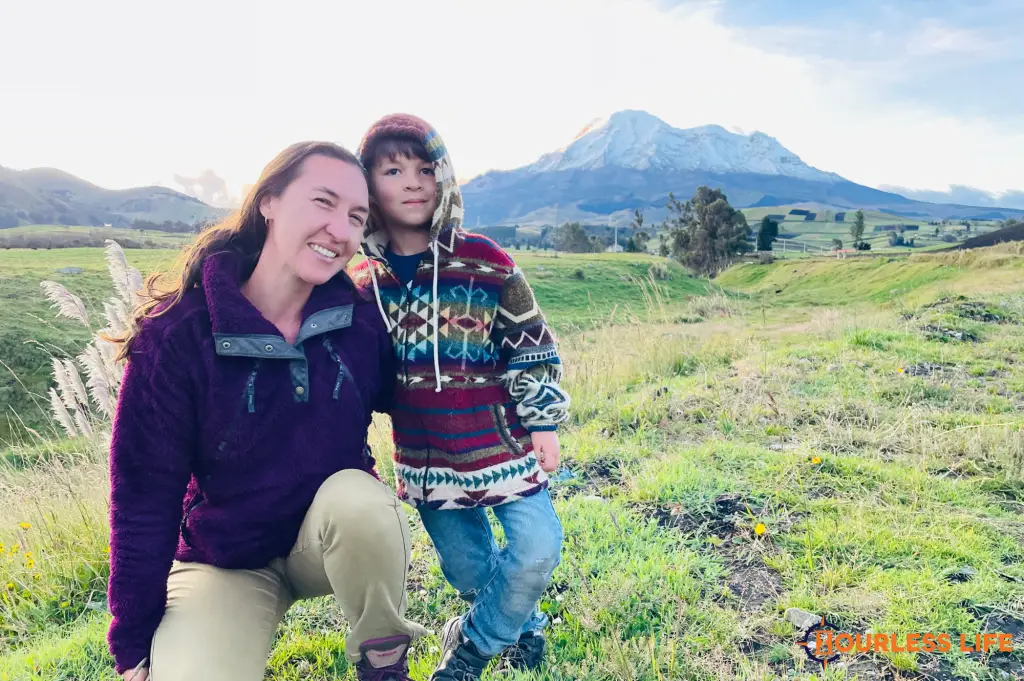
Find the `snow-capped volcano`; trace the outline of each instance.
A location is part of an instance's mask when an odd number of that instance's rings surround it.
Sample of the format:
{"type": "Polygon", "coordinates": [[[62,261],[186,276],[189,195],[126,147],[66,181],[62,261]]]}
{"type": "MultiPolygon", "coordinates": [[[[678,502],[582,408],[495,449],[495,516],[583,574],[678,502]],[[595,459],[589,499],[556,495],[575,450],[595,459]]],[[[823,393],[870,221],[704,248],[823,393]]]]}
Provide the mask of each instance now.
{"type": "Polygon", "coordinates": [[[649,221],[663,220],[669,193],[685,200],[702,184],[723,190],[734,207],[810,204],[844,210],[875,208],[912,217],[957,218],[978,214],[976,208],[925,203],[848,181],[840,176],[810,166],[765,133],[737,134],[717,125],[679,130],[647,112],[628,110],[588,123],[567,147],[544,155],[532,164],[515,169],[489,171],[462,186],[466,225],[547,225],[573,220],[595,224],[628,225],[636,208],[644,210],[649,221]]]}
{"type": "Polygon", "coordinates": [[[603,120],[594,121],[585,128],[567,148],[545,155],[525,169],[531,172],[541,172],[603,168],[609,166],[642,170],[727,173],[750,173],[790,177],[821,182],[841,181],[840,176],[818,170],[808,165],[773,138],[760,132],[744,135],[733,133],[716,124],[687,129],[674,128],[657,117],[642,111],[627,110],[618,112],[603,120]]]}

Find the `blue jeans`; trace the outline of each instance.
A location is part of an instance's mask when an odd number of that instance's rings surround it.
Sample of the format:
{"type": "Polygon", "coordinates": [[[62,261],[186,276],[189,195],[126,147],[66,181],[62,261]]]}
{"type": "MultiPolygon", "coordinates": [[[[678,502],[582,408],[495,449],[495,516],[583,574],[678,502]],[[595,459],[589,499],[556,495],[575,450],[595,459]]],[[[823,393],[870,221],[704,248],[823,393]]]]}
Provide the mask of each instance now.
{"type": "Polygon", "coordinates": [[[508,545],[499,551],[484,508],[449,510],[419,509],[422,521],[435,546],[442,571],[448,581],[471,606],[462,623],[462,634],[475,644],[480,653],[489,657],[497,656],[507,647],[517,642],[522,633],[541,631],[547,625],[547,617],[536,607],[559,562],[563,533],[547,489],[528,497],[491,508],[504,530],[508,545]]]}

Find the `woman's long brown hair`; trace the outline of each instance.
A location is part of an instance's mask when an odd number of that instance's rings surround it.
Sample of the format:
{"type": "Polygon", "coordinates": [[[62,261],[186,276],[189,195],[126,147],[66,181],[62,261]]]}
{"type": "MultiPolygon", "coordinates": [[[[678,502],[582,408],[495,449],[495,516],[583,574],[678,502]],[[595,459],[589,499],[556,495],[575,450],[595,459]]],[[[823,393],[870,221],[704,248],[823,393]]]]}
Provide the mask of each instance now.
{"type": "Polygon", "coordinates": [[[146,301],[133,312],[132,326],[124,335],[107,339],[120,345],[118,359],[128,358],[134,340],[146,319],[157,317],[167,312],[180,302],[184,294],[201,283],[203,262],[212,254],[228,250],[237,252],[254,267],[263,248],[267,235],[267,224],[259,208],[264,198],[280,196],[299,174],[303,164],[310,157],[319,155],[337,159],[363,169],[356,156],[341,146],[328,142],[302,142],[290,146],[277,155],[264,169],[257,183],[251,188],[239,209],[221,222],[202,232],[190,246],[185,249],[170,272],[180,271],[180,275],[172,278],[174,284],[165,288],[161,284],[167,273],[153,273],[147,278],[144,288],[146,301]]]}

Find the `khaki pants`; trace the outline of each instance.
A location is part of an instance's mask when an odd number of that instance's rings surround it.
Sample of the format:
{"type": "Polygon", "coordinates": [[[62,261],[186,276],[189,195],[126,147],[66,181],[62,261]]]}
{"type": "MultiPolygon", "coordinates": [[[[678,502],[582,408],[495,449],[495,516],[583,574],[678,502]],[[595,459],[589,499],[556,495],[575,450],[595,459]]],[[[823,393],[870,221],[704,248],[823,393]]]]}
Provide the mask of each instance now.
{"type": "Polygon", "coordinates": [[[174,563],[169,577],[166,612],[153,638],[150,660],[151,681],[262,681],[272,640],[285,611],[298,599],[334,594],[351,627],[346,642],[346,657],[353,663],[360,659],[359,647],[365,640],[402,634],[418,637],[427,633],[424,628],[403,618],[406,607],[406,579],[411,550],[408,522],[398,500],[386,486],[365,472],[347,469],[332,476],[322,484],[302,524],[296,544],[288,557],[274,560],[267,568],[252,570],[228,570],[197,563],[174,563]]]}

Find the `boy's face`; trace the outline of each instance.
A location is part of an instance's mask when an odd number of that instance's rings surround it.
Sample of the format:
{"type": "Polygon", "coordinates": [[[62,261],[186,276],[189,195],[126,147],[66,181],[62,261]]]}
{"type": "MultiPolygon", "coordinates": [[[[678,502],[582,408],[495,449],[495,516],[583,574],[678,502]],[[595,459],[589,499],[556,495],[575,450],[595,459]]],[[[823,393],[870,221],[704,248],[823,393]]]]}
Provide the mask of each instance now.
{"type": "Polygon", "coordinates": [[[408,228],[429,227],[436,205],[436,182],[434,176],[433,164],[415,157],[410,158],[403,155],[396,155],[393,160],[385,156],[376,162],[371,172],[371,180],[375,198],[379,206],[386,225],[408,228]]]}

